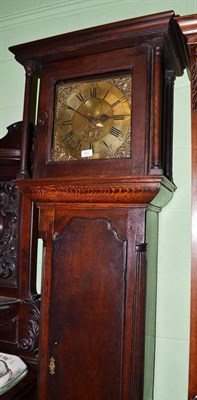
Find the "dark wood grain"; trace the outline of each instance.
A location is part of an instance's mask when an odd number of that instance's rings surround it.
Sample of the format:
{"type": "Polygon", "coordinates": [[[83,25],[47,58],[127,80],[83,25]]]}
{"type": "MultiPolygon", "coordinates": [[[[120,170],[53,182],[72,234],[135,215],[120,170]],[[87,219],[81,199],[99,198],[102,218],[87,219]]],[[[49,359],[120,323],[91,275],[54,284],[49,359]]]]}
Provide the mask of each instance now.
{"type": "Polygon", "coordinates": [[[66,393],[68,399],[72,399],[74,391],[76,396],[82,399],[103,398],[112,398],[117,400],[121,398],[123,365],[122,364],[122,351],[124,343],[125,299],[127,242],[117,236],[117,232],[113,230],[110,223],[104,218],[91,219],[73,218],[66,230],[56,235],[53,241],[52,258],[52,274],[53,286],[51,292],[51,296],[49,328],[49,356],[54,355],[57,371],[56,383],[57,387],[52,384],[54,378],[48,373],[48,379],[51,390],[50,397],[54,398],[58,393],[66,393]],[[67,362],[61,357],[63,351],[67,356],[67,362]],[[53,315],[57,316],[55,325],[53,315]]]}

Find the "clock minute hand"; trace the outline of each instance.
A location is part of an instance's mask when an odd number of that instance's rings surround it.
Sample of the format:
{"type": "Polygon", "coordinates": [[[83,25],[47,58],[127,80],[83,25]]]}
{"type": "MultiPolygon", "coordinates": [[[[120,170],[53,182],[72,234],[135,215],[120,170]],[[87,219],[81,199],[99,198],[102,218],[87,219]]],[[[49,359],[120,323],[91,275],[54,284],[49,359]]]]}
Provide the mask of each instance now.
{"type": "Polygon", "coordinates": [[[75,112],[81,116],[86,119],[90,122],[93,122],[94,120],[94,118],[83,114],[79,111],[76,109],[75,109],[72,107],[68,105],[66,105],[66,108],[71,110],[75,112]]]}

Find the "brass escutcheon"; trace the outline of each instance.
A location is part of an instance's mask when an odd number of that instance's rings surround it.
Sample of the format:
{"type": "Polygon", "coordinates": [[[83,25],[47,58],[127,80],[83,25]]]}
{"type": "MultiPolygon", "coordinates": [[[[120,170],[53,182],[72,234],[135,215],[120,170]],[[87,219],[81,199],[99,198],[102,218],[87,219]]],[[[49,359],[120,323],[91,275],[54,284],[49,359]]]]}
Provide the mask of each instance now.
{"type": "Polygon", "coordinates": [[[49,373],[52,375],[56,374],[55,373],[55,360],[52,356],[49,361],[49,373]]]}

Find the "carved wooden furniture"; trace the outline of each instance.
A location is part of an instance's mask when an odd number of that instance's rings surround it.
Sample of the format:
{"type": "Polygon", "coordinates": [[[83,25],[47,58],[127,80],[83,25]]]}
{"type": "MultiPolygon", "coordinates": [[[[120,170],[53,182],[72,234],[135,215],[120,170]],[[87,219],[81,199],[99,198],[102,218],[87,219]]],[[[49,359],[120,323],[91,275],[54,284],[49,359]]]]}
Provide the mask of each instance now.
{"type": "Polygon", "coordinates": [[[197,14],[184,17],[180,17],[177,19],[186,40],[189,51],[190,77],[191,79],[191,110],[192,132],[192,261],[191,284],[191,320],[190,343],[190,358],[189,381],[189,399],[195,400],[197,397],[197,324],[197,302],[196,298],[197,288],[197,246],[196,229],[197,223],[196,219],[197,205],[197,186],[196,182],[197,178],[197,14]]]}
{"type": "MultiPolygon", "coordinates": [[[[44,251],[38,384],[38,399],[99,400],[143,400],[144,386],[150,396],[153,387],[148,387],[147,380],[153,381],[156,289],[156,269],[147,263],[148,249],[151,245],[147,235],[148,223],[148,214],[152,214],[156,230],[159,212],[170,199],[175,189],[172,176],[173,85],[175,77],[181,75],[187,63],[186,52],[183,37],[172,11],[115,23],[12,47],[11,51],[26,70],[26,80],[20,179],[16,181],[27,208],[32,204],[39,212],[39,235],[44,241],[44,251]],[[29,142],[29,126],[30,106],[32,102],[31,86],[35,75],[40,78],[33,179],[29,179],[27,168],[27,150],[29,142]],[[122,121],[130,117],[123,107],[127,101],[131,110],[131,129],[123,129],[122,121]],[[151,355],[145,337],[152,336],[151,355]],[[144,357],[149,368],[144,380],[144,357]],[[124,94],[115,100],[111,99],[121,90],[124,94]],[[115,112],[115,106],[122,107],[122,112],[115,112]],[[116,144],[120,137],[123,149],[116,144]],[[101,96],[103,88],[108,88],[101,96]]],[[[30,235],[26,234],[26,240],[21,239],[21,251],[28,255],[30,235]]],[[[29,213],[23,213],[24,228],[30,224],[29,213]]]]}
{"type": "MultiPolygon", "coordinates": [[[[25,235],[31,225],[32,207],[27,208],[19,193],[18,188],[12,183],[19,171],[21,155],[22,122],[9,126],[7,135],[0,140],[0,294],[0,351],[20,355],[28,365],[29,371],[28,376],[19,384],[7,393],[1,396],[2,399],[26,399],[27,393],[29,398],[33,395],[33,386],[35,389],[36,379],[35,381],[38,347],[39,317],[39,298],[36,293],[35,288],[35,272],[36,262],[34,258],[27,254],[21,252],[21,243],[26,243],[28,253],[29,245],[26,240],[25,235]],[[24,212],[28,214],[29,219],[29,223],[25,228],[23,217],[24,212]]],[[[33,245],[33,233],[32,231],[32,247],[33,245]]]]}

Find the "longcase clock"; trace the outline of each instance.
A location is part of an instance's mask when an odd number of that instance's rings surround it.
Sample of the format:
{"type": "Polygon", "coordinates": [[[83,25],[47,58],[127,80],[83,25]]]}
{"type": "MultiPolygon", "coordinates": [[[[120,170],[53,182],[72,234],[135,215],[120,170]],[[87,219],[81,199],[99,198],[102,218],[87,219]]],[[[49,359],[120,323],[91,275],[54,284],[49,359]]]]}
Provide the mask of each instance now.
{"type": "Polygon", "coordinates": [[[148,222],[153,216],[155,230],[157,229],[158,213],[170,199],[175,189],[172,176],[173,85],[175,77],[181,75],[187,63],[187,56],[183,38],[173,12],[162,13],[118,22],[20,45],[10,48],[16,58],[26,69],[26,78],[23,139],[23,155],[17,184],[24,196],[34,203],[39,213],[39,234],[44,244],[38,386],[38,399],[79,400],[141,400],[152,395],[155,332],[156,270],[149,261],[148,252],[152,249],[151,235],[147,236],[148,222]],[[26,149],[29,139],[28,127],[31,102],[31,84],[35,75],[40,81],[34,159],[33,180],[28,177],[26,165],[26,149]],[[144,365],[148,366],[148,374],[144,369],[144,365]]]}

